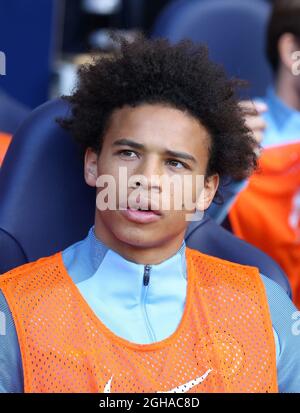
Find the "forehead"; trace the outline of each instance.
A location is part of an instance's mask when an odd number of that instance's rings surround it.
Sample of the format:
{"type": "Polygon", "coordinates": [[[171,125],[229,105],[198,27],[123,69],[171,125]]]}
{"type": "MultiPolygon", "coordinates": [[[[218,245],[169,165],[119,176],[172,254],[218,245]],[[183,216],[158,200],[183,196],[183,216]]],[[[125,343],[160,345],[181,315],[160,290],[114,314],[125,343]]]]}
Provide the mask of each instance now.
{"type": "Polygon", "coordinates": [[[178,150],[194,152],[208,150],[210,139],[207,129],[196,119],[186,112],[161,104],[144,104],[136,107],[124,106],[123,108],[115,110],[111,117],[105,136],[104,143],[111,144],[116,140],[122,138],[129,138],[145,145],[150,149],[154,148],[178,150]]]}

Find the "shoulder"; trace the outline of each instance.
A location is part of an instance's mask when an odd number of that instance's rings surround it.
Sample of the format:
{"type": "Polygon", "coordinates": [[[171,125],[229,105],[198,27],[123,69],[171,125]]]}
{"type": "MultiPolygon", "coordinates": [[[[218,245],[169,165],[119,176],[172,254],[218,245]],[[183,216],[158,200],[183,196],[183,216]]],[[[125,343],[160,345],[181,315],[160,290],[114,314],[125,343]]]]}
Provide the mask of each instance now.
{"type": "Polygon", "coordinates": [[[278,350],[277,365],[278,383],[280,392],[300,392],[300,313],[282,288],[276,283],[270,279],[262,275],[262,279],[265,286],[273,326],[278,338],[278,350]]]}
{"type": "Polygon", "coordinates": [[[291,331],[293,322],[293,315],[297,310],[297,309],[289,297],[287,293],[283,290],[281,286],[271,279],[261,274],[261,278],[263,282],[268,300],[269,305],[272,318],[273,326],[277,329],[282,329],[282,327],[291,331]]]}
{"type": "Polygon", "coordinates": [[[221,258],[210,255],[205,254],[197,250],[186,247],[186,253],[187,259],[191,259],[191,260],[200,262],[220,268],[227,269],[225,268],[234,270],[238,273],[239,272],[244,272],[255,273],[259,275],[259,271],[257,267],[245,265],[226,260],[221,258]]]}
{"type": "Polygon", "coordinates": [[[62,264],[62,256],[61,252],[60,252],[48,257],[44,257],[32,262],[27,263],[21,266],[15,268],[7,272],[0,277],[0,289],[5,289],[8,285],[13,284],[17,284],[19,285],[26,281],[28,277],[35,276],[33,275],[40,276],[47,272],[56,270],[54,268],[59,268],[62,264]]]}
{"type": "Polygon", "coordinates": [[[23,392],[23,373],[21,355],[16,331],[12,315],[7,302],[1,291],[0,292],[0,363],[1,367],[0,376],[0,393],[8,393],[23,392]]]}

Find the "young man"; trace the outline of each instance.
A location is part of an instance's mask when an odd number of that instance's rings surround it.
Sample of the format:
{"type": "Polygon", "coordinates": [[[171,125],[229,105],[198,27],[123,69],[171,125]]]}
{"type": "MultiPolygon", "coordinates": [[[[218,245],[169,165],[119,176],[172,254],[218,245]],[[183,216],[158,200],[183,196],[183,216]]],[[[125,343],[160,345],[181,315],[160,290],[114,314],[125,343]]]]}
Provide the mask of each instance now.
{"type": "Polygon", "coordinates": [[[246,177],[256,165],[255,142],[244,123],[241,110],[235,98],[234,84],[227,79],[223,71],[209,60],[206,49],[187,42],[172,46],[166,41],[138,39],[131,44],[121,42],[120,49],[113,57],[99,60],[81,69],[79,88],[68,99],[72,107],[72,117],[62,121],[85,150],[85,177],[87,184],[97,188],[97,205],[94,225],[86,238],[62,252],[12,270],[0,278],[0,309],[5,316],[6,334],[0,336],[0,387],[1,391],[50,392],[268,392],[300,390],[300,353],[293,305],[279,286],[259,273],[256,268],[242,266],[205,255],[185,247],[184,236],[188,222],[187,215],[207,208],[216,193],[220,176],[246,177]],[[105,200],[115,191],[111,189],[101,198],[107,187],[99,181],[104,177],[114,178],[117,208],[102,209],[105,200]],[[173,208],[178,189],[188,187],[197,206],[189,206],[181,199],[181,208],[173,208]],[[163,184],[165,178],[177,178],[177,184],[167,193],[163,184]],[[126,198],[119,196],[119,188],[128,190],[126,198]],[[162,208],[164,200],[172,201],[169,208],[162,208]],[[192,185],[185,184],[190,177],[194,178],[192,185]],[[205,177],[195,185],[199,176],[205,177]]]}

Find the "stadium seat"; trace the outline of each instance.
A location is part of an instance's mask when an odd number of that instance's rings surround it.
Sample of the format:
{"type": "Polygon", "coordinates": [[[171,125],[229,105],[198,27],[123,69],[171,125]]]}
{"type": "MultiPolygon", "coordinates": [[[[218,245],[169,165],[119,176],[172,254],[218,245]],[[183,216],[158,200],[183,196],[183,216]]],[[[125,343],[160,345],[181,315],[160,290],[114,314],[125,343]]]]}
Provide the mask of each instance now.
{"type": "Polygon", "coordinates": [[[30,112],[29,108],[19,102],[12,97],[7,94],[0,88],[0,131],[8,134],[13,135],[21,124],[29,114],[30,112]]]}
{"type": "Polygon", "coordinates": [[[14,137],[4,160],[0,173],[0,273],[22,264],[53,253],[84,237],[88,227],[93,224],[95,200],[93,189],[87,186],[84,181],[80,152],[69,135],[55,121],[56,117],[62,116],[68,112],[68,106],[61,100],[55,100],[43,104],[33,111],[18,130],[14,137]]]}
{"type": "Polygon", "coordinates": [[[241,97],[248,97],[263,96],[267,87],[271,82],[271,71],[266,60],[264,53],[266,23],[270,13],[271,6],[267,1],[259,0],[246,1],[242,0],[174,0],[165,8],[156,20],[152,33],[152,37],[164,37],[175,43],[183,39],[190,39],[195,42],[208,44],[211,58],[224,66],[228,74],[248,81],[250,88],[241,93],[241,97]]]}
{"type": "MultiPolygon", "coordinates": [[[[94,190],[86,185],[83,176],[83,159],[71,136],[56,123],[55,119],[69,114],[69,107],[64,101],[57,99],[44,104],[33,111],[15,135],[6,155],[0,174],[0,274],[17,266],[54,253],[63,249],[84,237],[94,220],[95,198],[94,190]]],[[[283,272],[271,258],[245,242],[240,240],[219,226],[207,216],[199,222],[191,222],[186,235],[187,245],[206,253],[239,263],[257,266],[262,273],[278,282],[290,296],[289,284],[283,272]]]]}

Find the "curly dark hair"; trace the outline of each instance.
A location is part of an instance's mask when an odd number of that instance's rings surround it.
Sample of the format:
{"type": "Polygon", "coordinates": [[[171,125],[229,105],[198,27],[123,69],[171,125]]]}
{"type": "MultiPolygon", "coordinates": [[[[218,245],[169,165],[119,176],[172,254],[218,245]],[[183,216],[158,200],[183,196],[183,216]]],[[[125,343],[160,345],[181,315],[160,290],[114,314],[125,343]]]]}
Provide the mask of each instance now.
{"type": "Polygon", "coordinates": [[[173,46],[167,39],[148,40],[142,36],[130,43],[123,39],[119,39],[119,48],[109,57],[97,57],[91,64],[83,65],[79,70],[79,83],[75,92],[70,96],[63,96],[71,104],[72,112],[71,117],[59,120],[60,125],[71,131],[74,137],[82,146],[84,151],[88,146],[99,153],[101,150],[102,140],[113,111],[126,105],[135,106],[145,103],[162,103],[189,113],[206,127],[211,136],[210,155],[206,176],[217,173],[221,176],[229,176],[233,178],[240,179],[250,175],[256,167],[257,158],[255,152],[257,145],[244,121],[242,109],[239,107],[236,92],[238,81],[228,79],[223,69],[209,60],[207,47],[184,40],[173,46]]]}

